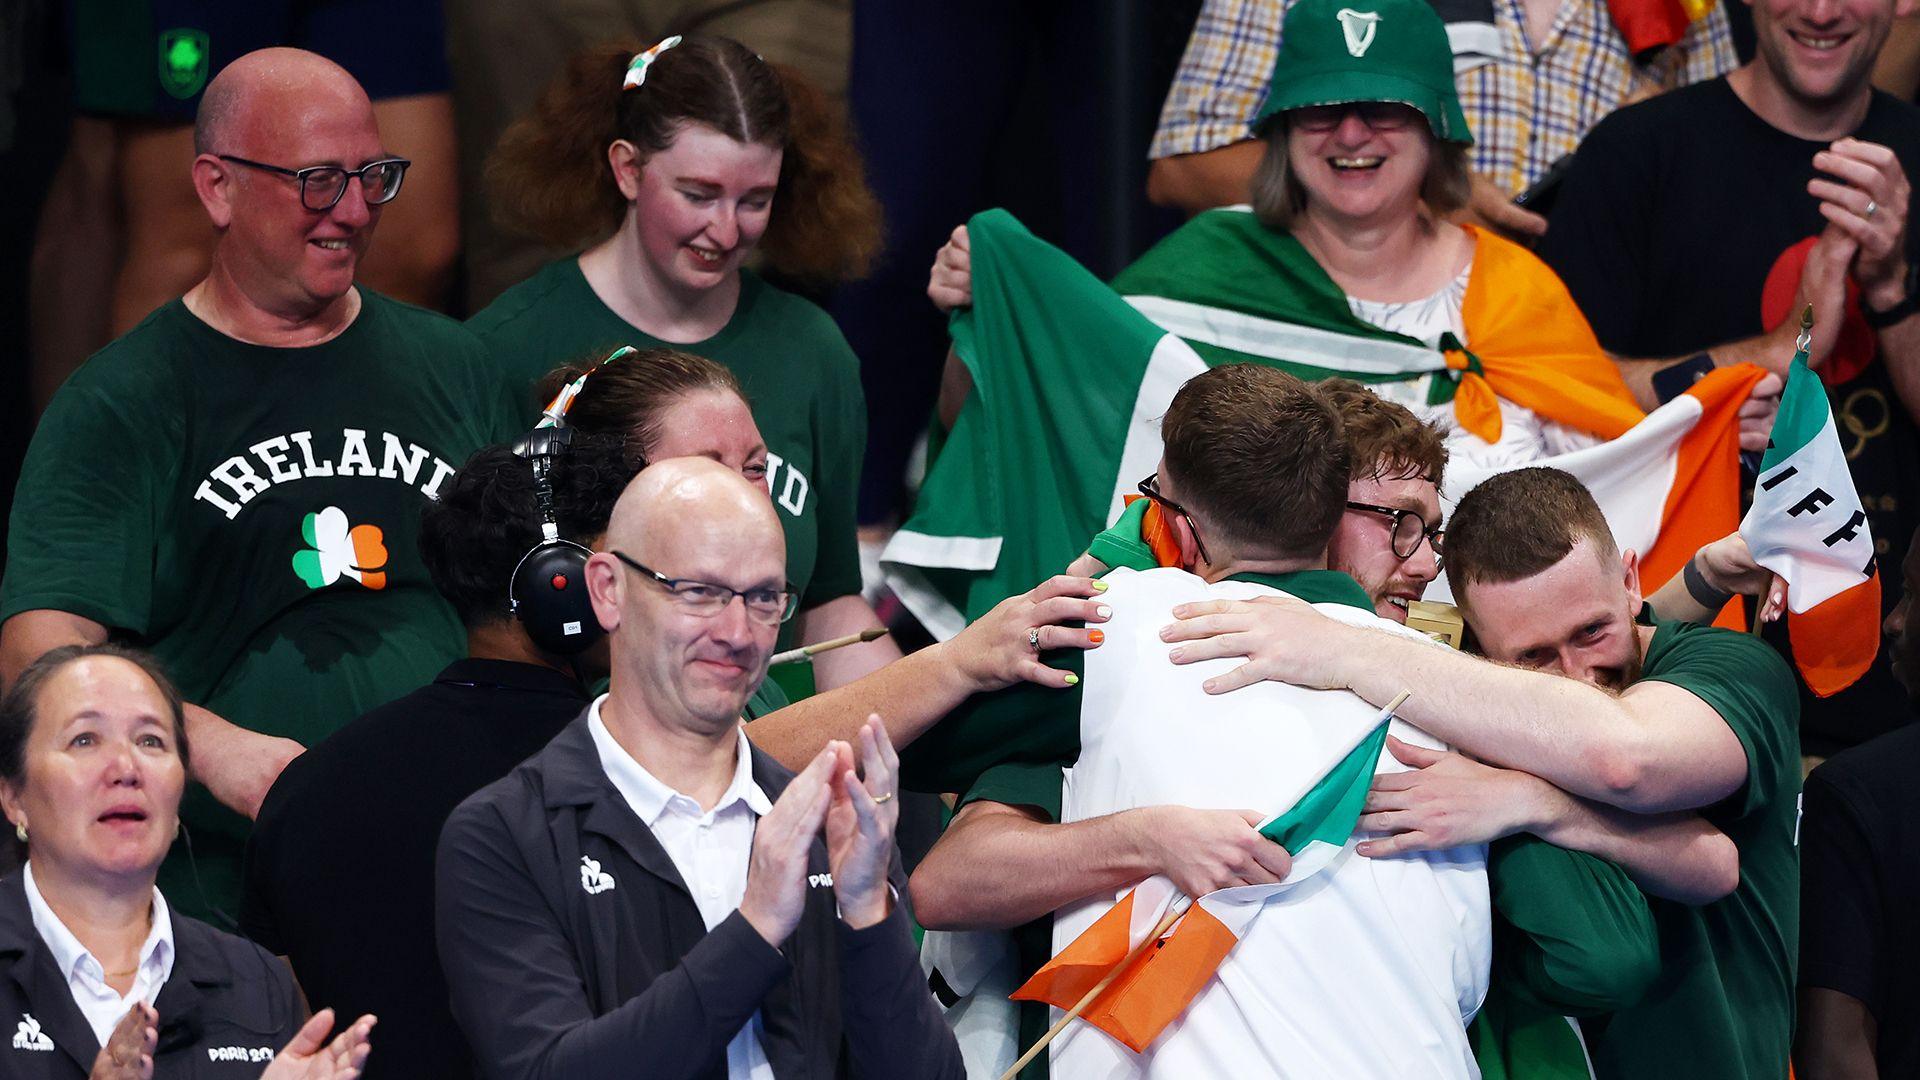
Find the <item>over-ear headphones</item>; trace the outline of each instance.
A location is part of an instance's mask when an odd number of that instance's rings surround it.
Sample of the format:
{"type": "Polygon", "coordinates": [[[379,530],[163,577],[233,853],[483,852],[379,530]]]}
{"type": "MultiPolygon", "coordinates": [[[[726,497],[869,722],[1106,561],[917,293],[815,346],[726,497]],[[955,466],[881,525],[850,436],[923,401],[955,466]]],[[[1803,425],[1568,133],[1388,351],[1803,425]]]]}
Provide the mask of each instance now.
{"type": "MultiPolygon", "coordinates": [[[[591,607],[584,568],[592,553],[582,545],[559,537],[551,475],[554,461],[568,451],[573,431],[565,423],[566,412],[589,376],[585,373],[568,384],[547,407],[538,426],[514,445],[514,452],[529,462],[534,474],[537,507],[541,520],[542,540],[521,557],[510,580],[510,610],[536,645],[549,653],[572,656],[586,650],[605,635],[591,607]]],[[[607,357],[602,365],[636,350],[625,346],[607,357]]]]}

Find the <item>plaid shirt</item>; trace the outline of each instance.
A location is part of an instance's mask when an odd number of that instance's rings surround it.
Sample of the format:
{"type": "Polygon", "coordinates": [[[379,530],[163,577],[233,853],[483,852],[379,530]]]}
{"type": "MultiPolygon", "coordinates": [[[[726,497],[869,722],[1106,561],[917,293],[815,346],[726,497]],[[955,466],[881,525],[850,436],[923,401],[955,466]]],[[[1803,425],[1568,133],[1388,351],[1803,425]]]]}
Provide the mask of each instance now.
{"type": "MultiPolygon", "coordinates": [[[[1476,141],[1471,153],[1473,168],[1516,194],[1540,176],[1559,157],[1572,151],[1587,131],[1640,87],[1667,89],[1720,76],[1738,65],[1726,15],[1719,3],[1654,64],[1635,64],[1603,0],[1563,0],[1546,40],[1536,53],[1528,46],[1521,0],[1494,0],[1495,26],[1501,38],[1501,55],[1455,77],[1460,99],[1476,141]]],[[[1166,100],[1149,153],[1151,159],[1211,150],[1250,137],[1250,121],[1264,98],[1278,49],[1280,24],[1290,0],[1206,0],[1166,100]]]]}

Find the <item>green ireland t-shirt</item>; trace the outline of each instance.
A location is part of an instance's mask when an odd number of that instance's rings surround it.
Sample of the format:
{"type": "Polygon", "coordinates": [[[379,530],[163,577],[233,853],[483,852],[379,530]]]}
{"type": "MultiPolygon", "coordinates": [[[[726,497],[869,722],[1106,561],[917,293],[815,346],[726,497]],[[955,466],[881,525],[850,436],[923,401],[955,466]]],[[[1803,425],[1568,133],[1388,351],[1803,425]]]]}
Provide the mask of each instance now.
{"type": "MultiPolygon", "coordinates": [[[[866,415],[857,359],[832,319],[814,303],[771,286],[751,271],[742,271],[740,296],[734,316],[716,335],[702,342],[677,344],[656,339],[621,318],[593,292],[574,257],[556,261],[500,297],[467,324],[489,350],[499,376],[515,388],[529,427],[544,403],[535,403],[533,386],[548,372],[562,364],[597,361],[621,345],[676,348],[726,365],[740,379],[769,452],[768,481],[786,533],[788,577],[801,593],[803,609],[860,592],[861,578],[855,535],[857,491],[865,440],[866,415]]],[[[795,622],[783,629],[780,648],[791,646],[795,622]]]]}
{"type": "MultiPolygon", "coordinates": [[[[362,311],[340,336],[312,348],[282,349],[242,344],[212,329],[175,300],[85,363],[55,396],[32,441],[16,491],[0,618],[35,609],[57,609],[93,620],[157,655],[186,698],[245,728],[313,743],[366,710],[425,684],[464,650],[464,631],[428,579],[416,548],[421,508],[477,448],[508,436],[518,422],[479,345],[458,323],[362,290],[362,311]]],[[[195,786],[183,806],[207,901],[231,909],[246,823],[195,786]]],[[[161,875],[169,901],[196,915],[207,908],[175,859],[161,875]]]]}
{"type": "Polygon", "coordinates": [[[1701,908],[1658,899],[1651,900],[1661,945],[1661,974],[1641,1004],[1587,1023],[1597,1074],[1611,1078],[1679,1077],[1737,1080],[1777,1080],[1787,1073],[1793,1021],[1799,911],[1797,824],[1801,783],[1796,682],[1785,662],[1758,637],[1709,626],[1660,621],[1648,647],[1641,681],[1665,681],[1692,693],[1713,708],[1741,742],[1747,761],[1747,781],[1727,799],[1699,810],[1701,817],[1727,835],[1738,848],[1741,874],[1735,892],[1701,908]]]}

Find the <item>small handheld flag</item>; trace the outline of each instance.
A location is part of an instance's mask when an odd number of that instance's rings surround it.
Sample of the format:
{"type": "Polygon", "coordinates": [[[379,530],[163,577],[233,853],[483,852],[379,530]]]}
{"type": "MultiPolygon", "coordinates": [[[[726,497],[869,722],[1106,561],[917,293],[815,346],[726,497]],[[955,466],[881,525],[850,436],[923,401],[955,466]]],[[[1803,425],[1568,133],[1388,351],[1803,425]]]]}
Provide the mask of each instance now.
{"type": "Polygon", "coordinates": [[[1294,861],[1286,879],[1277,883],[1220,889],[1190,901],[1163,876],[1155,875],[1134,888],[1014,993],[1013,999],[1043,1001],[1068,1011],[1000,1080],[1010,1080],[1076,1018],[1084,1019],[1140,1053],[1200,994],[1267,900],[1330,867],[1345,848],[1357,824],[1392,718],[1412,693],[1404,690],[1377,714],[1376,723],[1305,792],[1258,827],[1261,834],[1285,848],[1294,861]]]}
{"type": "Polygon", "coordinates": [[[1788,629],[1794,660],[1809,688],[1826,698],[1856,682],[1872,663],[1879,649],[1880,589],[1868,519],[1853,482],[1824,387],[1807,364],[1813,311],[1810,304],[1802,314],[1801,329],[1748,513],[1739,528],[1756,562],[1782,577],[1787,583],[1788,629]]]}

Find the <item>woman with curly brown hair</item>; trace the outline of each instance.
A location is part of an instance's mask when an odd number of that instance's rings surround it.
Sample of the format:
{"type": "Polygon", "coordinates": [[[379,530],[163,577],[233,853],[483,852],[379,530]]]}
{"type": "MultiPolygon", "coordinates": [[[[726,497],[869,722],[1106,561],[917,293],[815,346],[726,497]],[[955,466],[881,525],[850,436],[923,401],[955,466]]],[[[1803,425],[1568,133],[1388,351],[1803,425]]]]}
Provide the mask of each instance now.
{"type": "MultiPolygon", "coordinates": [[[[878,625],[863,599],[855,535],[855,506],[866,424],[857,360],[829,316],[815,304],[771,285],[742,263],[758,249],[770,267],[792,278],[829,283],[862,273],[879,245],[878,212],[851,141],[816,90],[729,38],[668,38],[638,55],[623,45],[598,48],[575,57],[534,109],[504,135],[487,168],[495,212],[507,224],[558,245],[585,245],[504,294],[470,322],[508,378],[529,389],[556,365],[626,345],[676,347],[721,363],[739,377],[767,445],[768,483],[787,533],[789,576],[802,594],[802,612],[783,634],[783,645],[815,642],[878,625]]],[[[841,685],[900,655],[885,640],[821,655],[814,674],[823,689],[841,685]]]]}

